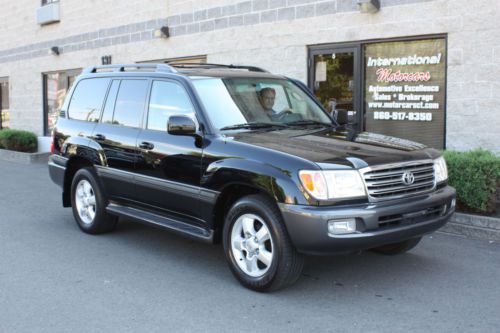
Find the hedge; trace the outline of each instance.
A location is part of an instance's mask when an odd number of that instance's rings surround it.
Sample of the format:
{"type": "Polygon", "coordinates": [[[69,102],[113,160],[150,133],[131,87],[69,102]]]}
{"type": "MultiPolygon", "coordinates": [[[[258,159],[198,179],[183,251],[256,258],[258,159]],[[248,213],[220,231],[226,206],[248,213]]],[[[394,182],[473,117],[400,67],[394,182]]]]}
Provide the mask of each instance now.
{"type": "Polygon", "coordinates": [[[500,185],[500,158],[488,151],[480,149],[466,152],[446,151],[443,154],[448,166],[449,180],[449,184],[456,188],[458,205],[459,210],[483,213],[494,213],[496,209],[496,200],[497,190],[500,185]]]}
{"type": "Polygon", "coordinates": [[[10,129],[0,130],[0,148],[10,150],[22,152],[36,152],[38,148],[37,143],[37,136],[33,133],[27,131],[10,129]]]}

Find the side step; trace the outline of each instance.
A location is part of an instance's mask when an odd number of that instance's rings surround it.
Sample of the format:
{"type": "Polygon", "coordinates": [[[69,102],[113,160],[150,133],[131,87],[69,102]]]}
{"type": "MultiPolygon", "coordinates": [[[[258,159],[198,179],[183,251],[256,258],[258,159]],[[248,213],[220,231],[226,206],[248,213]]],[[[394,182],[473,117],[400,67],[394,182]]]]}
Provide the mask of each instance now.
{"type": "Polygon", "coordinates": [[[181,222],[175,219],[162,216],[139,209],[134,208],[113,203],[111,203],[106,207],[106,211],[111,214],[133,219],[139,222],[151,225],[168,230],[206,242],[213,243],[213,231],[181,222]]]}

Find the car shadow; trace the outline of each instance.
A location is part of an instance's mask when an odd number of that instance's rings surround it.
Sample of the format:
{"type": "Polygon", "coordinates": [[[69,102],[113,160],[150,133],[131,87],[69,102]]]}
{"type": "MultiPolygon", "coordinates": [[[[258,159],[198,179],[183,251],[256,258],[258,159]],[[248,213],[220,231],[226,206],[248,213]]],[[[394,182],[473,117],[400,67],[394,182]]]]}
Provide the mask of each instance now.
{"type": "MultiPolygon", "coordinates": [[[[358,296],[391,298],[378,290],[390,290],[396,286],[403,289],[406,284],[411,285],[428,283],[434,273],[439,275],[441,271],[446,271],[446,262],[425,249],[425,239],[411,252],[395,256],[386,256],[365,251],[360,254],[329,256],[306,256],[303,271],[299,279],[293,286],[278,292],[270,294],[253,293],[259,297],[274,297],[268,295],[278,295],[292,300],[304,293],[320,298],[324,298],[347,296],[354,292],[358,296]]],[[[187,274],[194,274],[209,280],[223,280],[226,288],[242,288],[233,276],[227,266],[224,253],[221,245],[211,245],[177,235],[173,233],[123,219],[121,219],[115,231],[106,236],[118,242],[126,242],[128,247],[132,246],[131,251],[147,252],[147,256],[156,257],[160,262],[165,259],[180,261],[187,274]]]]}

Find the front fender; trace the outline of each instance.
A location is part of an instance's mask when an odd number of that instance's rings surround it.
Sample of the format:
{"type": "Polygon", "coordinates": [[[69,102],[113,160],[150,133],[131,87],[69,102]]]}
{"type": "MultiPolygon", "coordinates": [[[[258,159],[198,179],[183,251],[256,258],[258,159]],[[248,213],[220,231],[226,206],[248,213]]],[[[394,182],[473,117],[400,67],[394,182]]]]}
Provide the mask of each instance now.
{"type": "Polygon", "coordinates": [[[239,158],[228,158],[223,160],[219,160],[210,164],[202,176],[201,182],[201,186],[221,193],[226,188],[234,184],[250,186],[265,191],[274,198],[278,203],[299,204],[308,204],[301,190],[302,187],[296,183],[298,181],[293,179],[294,176],[289,171],[280,169],[274,166],[264,163],[252,160],[247,160],[239,158]]]}

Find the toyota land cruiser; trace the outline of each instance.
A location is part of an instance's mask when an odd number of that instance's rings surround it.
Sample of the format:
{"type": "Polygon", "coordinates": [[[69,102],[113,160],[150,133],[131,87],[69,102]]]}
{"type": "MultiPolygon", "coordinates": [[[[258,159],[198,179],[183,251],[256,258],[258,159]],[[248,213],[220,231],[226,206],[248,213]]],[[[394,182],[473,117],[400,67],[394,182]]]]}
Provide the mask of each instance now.
{"type": "Polygon", "coordinates": [[[52,180],[62,187],[63,207],[71,207],[79,228],[86,233],[97,234],[114,230],[119,216],[213,243],[222,242],[231,271],[244,286],[259,291],[275,290],[291,284],[300,276],[304,254],[325,254],[348,253],[370,249],[383,254],[399,254],[414,248],[424,234],[434,231],[445,224],[455,208],[455,190],[447,185],[447,165],[438,151],[414,142],[366,132],[356,133],[347,126],[336,123],[301,82],[269,73],[256,67],[208,64],[193,65],[133,64],[89,67],[77,78],[66,99],[54,130],[49,169],[52,180]]]}

